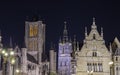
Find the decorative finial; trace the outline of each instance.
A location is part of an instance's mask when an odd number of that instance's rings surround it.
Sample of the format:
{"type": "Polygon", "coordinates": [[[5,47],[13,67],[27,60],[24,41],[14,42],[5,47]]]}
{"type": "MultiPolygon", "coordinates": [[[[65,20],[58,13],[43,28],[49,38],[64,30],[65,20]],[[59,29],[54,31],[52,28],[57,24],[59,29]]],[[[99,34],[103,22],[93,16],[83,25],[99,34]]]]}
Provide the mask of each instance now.
{"type": "Polygon", "coordinates": [[[68,41],[68,35],[66,22],[65,20],[64,24],[64,28],[63,35],[63,39],[64,41],[68,41]]]}
{"type": "Polygon", "coordinates": [[[95,23],[95,18],[93,16],[93,23],[91,27],[92,29],[96,29],[97,27],[95,23]]]}
{"type": "Polygon", "coordinates": [[[93,25],[95,25],[95,18],[93,16],[93,25]]]}
{"type": "Polygon", "coordinates": [[[87,35],[87,27],[85,27],[85,38],[87,35]]]}
{"type": "Polygon", "coordinates": [[[103,28],[101,26],[101,35],[103,38],[103,28]]]}
{"type": "Polygon", "coordinates": [[[79,42],[77,42],[77,51],[79,51],[79,42]]]}

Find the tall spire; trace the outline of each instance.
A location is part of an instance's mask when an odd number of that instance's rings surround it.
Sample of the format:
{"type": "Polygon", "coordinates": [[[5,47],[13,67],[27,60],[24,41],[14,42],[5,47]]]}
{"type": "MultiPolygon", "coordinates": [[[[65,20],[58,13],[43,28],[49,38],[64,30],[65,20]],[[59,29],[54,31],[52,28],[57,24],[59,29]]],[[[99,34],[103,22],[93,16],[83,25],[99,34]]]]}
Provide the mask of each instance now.
{"type": "Polygon", "coordinates": [[[59,43],[62,43],[62,40],[60,36],[59,41],[59,43]]]}
{"type": "Polygon", "coordinates": [[[65,20],[64,24],[64,28],[63,35],[63,41],[68,41],[68,36],[67,25],[66,24],[67,22],[65,20]]]}
{"type": "Polygon", "coordinates": [[[10,48],[12,48],[12,38],[10,36],[10,48]]]}
{"type": "Polygon", "coordinates": [[[93,16],[93,22],[91,27],[92,29],[96,29],[97,27],[95,23],[95,18],[93,16]]]}

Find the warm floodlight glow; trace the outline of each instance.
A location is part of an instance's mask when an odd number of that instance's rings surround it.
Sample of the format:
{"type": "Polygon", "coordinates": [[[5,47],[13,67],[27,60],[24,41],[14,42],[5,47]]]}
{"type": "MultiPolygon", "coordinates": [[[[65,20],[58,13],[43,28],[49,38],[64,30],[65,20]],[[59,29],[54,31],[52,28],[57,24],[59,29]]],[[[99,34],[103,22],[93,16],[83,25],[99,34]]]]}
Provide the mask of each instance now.
{"type": "Polygon", "coordinates": [[[87,73],[91,73],[92,75],[93,71],[87,71],[87,73]]]}
{"type": "Polygon", "coordinates": [[[113,63],[113,61],[109,62],[109,65],[112,65],[113,63]]]}

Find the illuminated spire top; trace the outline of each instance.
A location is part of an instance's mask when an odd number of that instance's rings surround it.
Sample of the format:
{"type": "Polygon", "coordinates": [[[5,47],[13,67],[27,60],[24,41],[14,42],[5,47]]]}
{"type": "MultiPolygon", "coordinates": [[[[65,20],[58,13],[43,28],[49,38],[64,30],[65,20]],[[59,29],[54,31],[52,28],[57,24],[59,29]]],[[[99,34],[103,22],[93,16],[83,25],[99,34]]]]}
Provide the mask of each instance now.
{"type": "Polygon", "coordinates": [[[65,20],[64,24],[64,28],[63,35],[63,41],[68,41],[68,36],[67,25],[66,24],[67,22],[65,20]]]}
{"type": "Polygon", "coordinates": [[[92,29],[96,29],[97,27],[95,23],[95,18],[93,16],[93,23],[91,27],[92,29]]]}
{"type": "Polygon", "coordinates": [[[66,22],[67,24],[66,20],[64,23],[64,27],[63,36],[66,37],[67,37],[68,34],[67,29],[67,27],[66,22]]]}

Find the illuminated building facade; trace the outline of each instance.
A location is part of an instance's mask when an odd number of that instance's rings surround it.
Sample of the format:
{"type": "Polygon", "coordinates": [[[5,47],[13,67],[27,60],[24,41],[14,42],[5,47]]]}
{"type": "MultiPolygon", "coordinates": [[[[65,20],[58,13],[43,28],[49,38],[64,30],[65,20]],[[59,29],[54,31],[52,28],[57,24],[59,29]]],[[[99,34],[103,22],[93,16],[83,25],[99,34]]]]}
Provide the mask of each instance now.
{"type": "Polygon", "coordinates": [[[0,34],[0,75],[2,75],[4,71],[5,72],[7,72],[3,74],[10,75],[54,75],[120,75],[120,43],[118,39],[116,37],[113,42],[112,44],[111,42],[109,47],[106,46],[105,41],[103,35],[103,28],[101,28],[101,33],[98,32],[97,26],[95,22],[95,20],[93,17],[93,22],[91,26],[91,30],[89,34],[88,34],[86,26],[85,29],[85,40],[84,38],[83,43],[81,46],[76,40],[76,38],[73,39],[73,42],[68,36],[68,32],[66,26],[66,22],[65,22],[63,34],[62,38],[60,38],[58,45],[58,52],[57,50],[54,46],[52,47],[51,48],[49,54],[49,58],[46,58],[45,50],[45,24],[43,24],[43,22],[38,20],[30,21],[26,21],[25,24],[25,42],[22,48],[18,48],[20,47],[16,45],[16,46],[14,49],[12,46],[12,40],[10,40],[10,47],[7,48],[8,52],[10,51],[14,51],[15,52],[14,57],[15,55],[15,61],[14,65],[10,63],[10,61],[9,57],[7,58],[6,65],[3,65],[3,61],[6,60],[3,58],[2,51],[4,49],[1,40],[2,42],[2,37],[0,34]],[[48,59],[50,60],[48,61],[47,59],[48,59]],[[2,67],[5,66],[5,68],[2,67]],[[19,73],[21,74],[16,74],[19,73]]]}
{"type": "Polygon", "coordinates": [[[68,38],[68,33],[66,27],[66,22],[65,25],[63,33],[63,37],[64,38],[60,39],[59,43],[58,54],[58,75],[71,75],[71,58],[72,48],[72,44],[68,38]]]}

